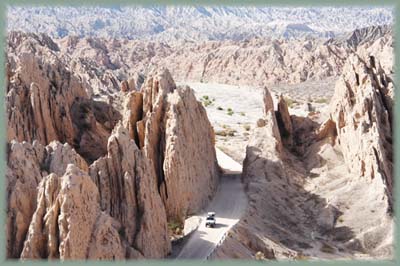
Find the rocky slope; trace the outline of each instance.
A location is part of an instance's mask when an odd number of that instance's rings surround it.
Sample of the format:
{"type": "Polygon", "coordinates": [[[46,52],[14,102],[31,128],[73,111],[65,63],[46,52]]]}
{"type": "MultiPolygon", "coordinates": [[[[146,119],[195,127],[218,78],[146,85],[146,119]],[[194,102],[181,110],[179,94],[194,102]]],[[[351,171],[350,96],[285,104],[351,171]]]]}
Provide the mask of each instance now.
{"type": "MultiPolygon", "coordinates": [[[[185,81],[242,85],[259,86],[266,84],[296,84],[306,81],[324,81],[330,77],[337,77],[341,74],[345,60],[359,46],[369,45],[379,39],[383,42],[385,47],[390,46],[391,26],[378,26],[355,30],[348,39],[339,38],[326,41],[316,38],[292,40],[253,38],[248,40],[236,41],[231,40],[195,42],[184,41],[176,42],[164,42],[87,37],[83,38],[68,36],[57,41],[62,52],[71,55],[74,61],[85,62],[88,69],[91,64],[100,66],[96,71],[91,71],[92,76],[99,75],[97,79],[104,80],[113,77],[113,82],[104,83],[110,92],[119,90],[112,84],[135,76],[131,83],[136,83],[135,87],[140,87],[141,75],[147,75],[152,67],[168,67],[174,79],[178,81],[185,81]]],[[[72,70],[82,63],[75,63],[71,66],[72,70]]],[[[93,94],[102,95],[97,89],[93,94]]]]}
{"type": "Polygon", "coordinates": [[[258,121],[249,142],[243,168],[243,178],[250,204],[246,215],[232,231],[218,251],[216,257],[220,258],[309,259],[324,258],[328,259],[343,258],[391,258],[393,254],[393,150],[392,143],[393,99],[393,83],[376,56],[380,51],[370,49],[350,56],[335,87],[335,93],[330,104],[330,118],[321,125],[311,119],[288,114],[282,98],[275,112],[268,90],[265,95],[265,113],[263,118],[258,121]]]}
{"type": "Polygon", "coordinates": [[[351,32],[346,34],[343,36],[339,36],[333,39],[328,40],[327,43],[332,43],[339,44],[343,46],[347,46],[352,49],[357,50],[358,46],[365,44],[370,43],[376,40],[385,35],[392,35],[392,27],[385,25],[380,26],[374,26],[357,29],[351,32]]]}
{"type": "Polygon", "coordinates": [[[214,135],[203,106],[195,98],[192,90],[187,87],[177,87],[168,71],[163,69],[151,73],[147,78],[141,91],[136,90],[140,85],[135,76],[118,84],[118,91],[113,91],[117,104],[112,98],[104,101],[109,95],[102,93],[103,98],[93,96],[92,89],[100,84],[96,78],[86,82],[87,70],[71,71],[71,61],[69,55],[61,52],[53,41],[45,35],[11,33],[8,40],[7,63],[7,95],[6,99],[8,124],[7,179],[7,258],[108,259],[149,258],[163,258],[171,251],[168,223],[183,220],[188,214],[198,211],[208,203],[217,187],[219,174],[214,147],[214,135]],[[194,120],[197,126],[192,133],[194,120]]]}

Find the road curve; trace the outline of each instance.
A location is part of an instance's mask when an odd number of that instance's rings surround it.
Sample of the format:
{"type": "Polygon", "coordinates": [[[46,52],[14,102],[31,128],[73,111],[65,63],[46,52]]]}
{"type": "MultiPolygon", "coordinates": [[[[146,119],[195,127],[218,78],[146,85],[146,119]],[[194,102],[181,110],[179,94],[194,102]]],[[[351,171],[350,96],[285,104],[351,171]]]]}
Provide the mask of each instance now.
{"type": "Polygon", "coordinates": [[[218,149],[216,149],[218,162],[224,172],[221,178],[218,189],[213,199],[210,203],[205,212],[201,215],[202,221],[198,228],[190,237],[177,257],[177,259],[206,259],[209,254],[214,250],[216,246],[221,240],[229,229],[237,223],[243,214],[247,204],[247,200],[240,178],[242,170],[242,166],[227,155],[218,149]],[[205,221],[206,213],[211,211],[215,212],[217,225],[213,228],[205,228],[205,221]]]}

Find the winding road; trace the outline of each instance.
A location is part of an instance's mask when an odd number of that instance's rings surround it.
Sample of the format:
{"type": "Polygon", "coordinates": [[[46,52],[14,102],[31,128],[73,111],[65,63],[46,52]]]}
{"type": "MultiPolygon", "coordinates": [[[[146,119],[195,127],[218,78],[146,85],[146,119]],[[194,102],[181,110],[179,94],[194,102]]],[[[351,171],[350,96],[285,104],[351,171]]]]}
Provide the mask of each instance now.
{"type": "Polygon", "coordinates": [[[242,166],[220,150],[216,149],[218,162],[224,173],[222,175],[218,189],[213,199],[205,211],[205,213],[200,216],[202,219],[200,224],[196,231],[192,233],[192,234],[177,257],[177,259],[206,259],[211,254],[218,244],[225,236],[229,229],[237,223],[243,214],[247,204],[247,200],[240,178],[242,170],[242,166]],[[206,213],[212,211],[216,213],[216,219],[217,225],[213,228],[209,228],[205,227],[205,221],[206,213]]]}

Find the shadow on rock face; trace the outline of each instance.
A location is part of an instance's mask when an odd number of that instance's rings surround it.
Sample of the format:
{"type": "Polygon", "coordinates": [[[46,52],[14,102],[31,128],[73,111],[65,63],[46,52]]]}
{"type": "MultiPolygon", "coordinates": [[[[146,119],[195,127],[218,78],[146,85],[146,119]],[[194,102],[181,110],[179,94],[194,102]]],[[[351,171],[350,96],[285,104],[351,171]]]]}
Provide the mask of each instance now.
{"type": "Polygon", "coordinates": [[[249,200],[249,207],[247,213],[241,221],[239,227],[246,231],[242,237],[247,238],[247,245],[251,250],[258,251],[264,245],[269,245],[263,240],[267,239],[280,246],[281,251],[286,249],[300,252],[318,246],[318,242],[327,242],[339,250],[339,246],[354,238],[354,233],[351,228],[343,226],[336,227],[337,218],[342,214],[338,208],[328,203],[326,199],[303,188],[303,184],[308,172],[300,162],[296,162],[296,158],[285,159],[273,161],[265,157],[259,148],[248,146],[244,171],[242,177],[249,200]]]}
{"type": "Polygon", "coordinates": [[[107,142],[113,128],[121,117],[120,113],[115,110],[110,104],[104,102],[81,98],[76,98],[71,107],[71,116],[75,131],[74,143],[70,143],[87,162],[91,163],[107,153],[107,142]]]}

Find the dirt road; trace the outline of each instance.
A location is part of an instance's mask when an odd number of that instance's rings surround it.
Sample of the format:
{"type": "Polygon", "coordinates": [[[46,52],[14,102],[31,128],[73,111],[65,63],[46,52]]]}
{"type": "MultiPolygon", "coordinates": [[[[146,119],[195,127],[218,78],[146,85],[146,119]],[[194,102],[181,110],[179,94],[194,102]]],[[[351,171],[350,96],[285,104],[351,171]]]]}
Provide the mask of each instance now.
{"type": "Polygon", "coordinates": [[[216,246],[224,237],[228,230],[238,222],[245,210],[247,203],[247,199],[243,189],[240,177],[242,169],[241,165],[233,160],[223,152],[217,149],[217,157],[219,164],[224,171],[218,190],[216,193],[214,198],[207,208],[205,213],[201,215],[202,221],[196,232],[193,233],[177,257],[177,259],[206,259],[209,254],[213,251],[216,246]],[[205,228],[205,221],[206,213],[211,211],[216,212],[216,219],[217,225],[213,228],[205,228]]]}

